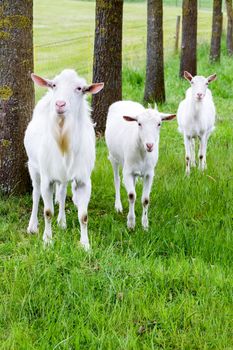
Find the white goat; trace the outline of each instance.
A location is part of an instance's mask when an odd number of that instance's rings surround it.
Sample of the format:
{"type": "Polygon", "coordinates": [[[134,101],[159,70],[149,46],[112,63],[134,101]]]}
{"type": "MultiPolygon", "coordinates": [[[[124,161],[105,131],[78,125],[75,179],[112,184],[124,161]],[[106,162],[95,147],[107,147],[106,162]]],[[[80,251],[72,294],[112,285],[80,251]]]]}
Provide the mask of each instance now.
{"type": "Polygon", "coordinates": [[[127,219],[127,224],[128,228],[135,228],[135,216],[134,207],[136,198],[135,185],[136,176],[143,177],[143,184],[142,203],[143,207],[142,222],[143,229],[148,229],[148,217],[147,215],[149,203],[149,197],[153,181],[154,173],[154,169],[158,160],[158,152],[160,128],[162,120],[169,120],[174,119],[175,115],[160,113],[154,109],[146,109],[138,103],[130,101],[120,101],[111,105],[108,112],[105,136],[109,152],[109,158],[113,167],[115,188],[115,210],[122,213],[122,206],[120,196],[120,186],[119,165],[123,165],[123,181],[127,191],[129,203],[129,211],[127,219]]]}
{"type": "Polygon", "coordinates": [[[85,80],[79,77],[75,71],[66,69],[52,80],[44,79],[32,73],[32,79],[38,86],[50,88],[47,94],[39,101],[34,110],[33,117],[26,130],[24,142],[28,158],[28,165],[33,187],[33,206],[28,228],[28,232],[37,232],[38,228],[38,217],[37,219],[39,199],[41,193],[44,204],[44,211],[45,227],[43,237],[44,243],[50,243],[52,239],[51,220],[54,212],[53,203],[53,183],[59,183],[59,209],[58,222],[62,227],[66,227],[65,206],[66,186],[68,181],[72,181],[73,202],[78,207],[78,214],[81,230],[81,237],[80,242],[85,249],[89,249],[89,242],[87,228],[87,211],[91,193],[91,173],[94,166],[95,158],[95,135],[93,125],[90,116],[90,110],[85,97],[86,93],[90,93],[94,94],[100,91],[103,87],[103,83],[87,85],[85,80]]]}
{"type": "Polygon", "coordinates": [[[186,92],[186,96],[184,100],[180,102],[177,114],[178,126],[178,130],[183,134],[184,138],[186,166],[186,174],[190,175],[190,166],[195,166],[195,138],[198,137],[200,141],[199,154],[199,168],[203,171],[206,167],[206,153],[208,138],[214,129],[215,119],[215,115],[216,113],[211,91],[208,88],[208,84],[216,79],[216,73],[206,78],[202,76],[197,76],[193,77],[189,72],[185,71],[183,76],[191,83],[191,87],[186,92]]]}

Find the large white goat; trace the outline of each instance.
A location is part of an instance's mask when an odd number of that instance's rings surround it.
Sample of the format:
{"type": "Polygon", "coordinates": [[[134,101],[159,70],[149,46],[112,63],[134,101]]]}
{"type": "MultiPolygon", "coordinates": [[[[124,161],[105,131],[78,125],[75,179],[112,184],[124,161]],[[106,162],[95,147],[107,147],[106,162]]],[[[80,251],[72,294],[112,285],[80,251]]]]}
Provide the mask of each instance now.
{"type": "Polygon", "coordinates": [[[58,182],[60,191],[59,198],[59,209],[58,222],[62,227],[66,227],[66,221],[64,208],[65,206],[66,186],[68,181],[72,181],[73,202],[78,207],[78,214],[81,230],[81,237],[80,242],[85,249],[89,249],[89,242],[87,228],[87,211],[91,193],[91,173],[94,166],[95,158],[95,135],[92,121],[90,117],[90,110],[85,97],[86,93],[98,93],[103,87],[103,83],[87,85],[85,80],[79,77],[74,70],[66,69],[52,80],[45,79],[32,73],[32,80],[38,85],[49,89],[46,95],[39,101],[34,110],[33,117],[26,130],[24,142],[28,158],[28,165],[33,187],[33,206],[28,228],[28,232],[37,232],[38,228],[38,217],[37,219],[39,199],[41,193],[44,204],[44,211],[45,227],[43,237],[44,243],[50,243],[52,239],[51,220],[54,212],[53,203],[53,184],[58,182]]]}
{"type": "Polygon", "coordinates": [[[174,119],[175,115],[160,113],[155,109],[146,109],[138,103],[130,101],[120,101],[111,105],[108,112],[105,136],[109,152],[109,158],[113,167],[115,188],[115,207],[116,211],[122,212],[122,206],[120,196],[120,186],[119,165],[123,165],[123,181],[127,191],[129,203],[129,211],[127,219],[127,224],[128,228],[134,228],[135,224],[135,216],[134,207],[136,198],[135,185],[136,176],[143,177],[143,185],[142,202],[143,208],[142,221],[142,225],[146,230],[148,227],[148,214],[149,198],[153,181],[154,173],[154,169],[158,160],[160,127],[163,120],[169,120],[174,119]]]}
{"type": "Polygon", "coordinates": [[[211,92],[208,88],[209,83],[216,80],[216,73],[206,78],[202,76],[197,76],[193,77],[189,72],[185,71],[183,76],[190,82],[191,86],[186,92],[186,96],[184,100],[180,102],[177,114],[178,126],[179,126],[178,130],[182,133],[184,137],[186,168],[186,174],[190,175],[190,166],[195,166],[195,138],[199,138],[200,142],[199,153],[199,168],[203,171],[206,167],[206,152],[208,139],[214,128],[216,111],[211,92]]]}

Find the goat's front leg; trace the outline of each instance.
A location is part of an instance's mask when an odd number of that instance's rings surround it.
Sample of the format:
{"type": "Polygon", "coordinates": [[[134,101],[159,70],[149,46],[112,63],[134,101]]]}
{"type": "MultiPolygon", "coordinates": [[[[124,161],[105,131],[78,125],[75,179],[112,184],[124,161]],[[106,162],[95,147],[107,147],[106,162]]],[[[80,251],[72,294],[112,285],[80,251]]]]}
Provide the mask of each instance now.
{"type": "Polygon", "coordinates": [[[44,205],[44,215],[45,225],[43,237],[44,244],[48,244],[52,243],[52,230],[51,225],[52,217],[54,213],[53,200],[53,185],[49,180],[48,178],[43,178],[42,176],[41,181],[41,194],[43,199],[44,205]]]}
{"type": "Polygon", "coordinates": [[[190,175],[191,156],[191,137],[187,136],[188,135],[184,135],[185,154],[186,166],[186,175],[190,175]]]}
{"type": "Polygon", "coordinates": [[[32,181],[33,190],[32,193],[33,204],[32,207],[32,211],[30,219],[27,230],[28,233],[37,233],[38,231],[38,208],[40,196],[40,176],[29,164],[29,171],[32,181]]]}
{"type": "Polygon", "coordinates": [[[199,158],[199,169],[203,171],[207,168],[206,159],[206,154],[207,146],[208,136],[205,134],[200,137],[199,158]]]}
{"type": "Polygon", "coordinates": [[[67,184],[65,183],[63,183],[56,186],[56,196],[58,200],[59,206],[59,212],[58,216],[57,221],[58,224],[61,228],[66,229],[66,221],[65,208],[66,192],[67,188],[67,184]]]}
{"type": "Polygon", "coordinates": [[[148,214],[149,200],[153,179],[154,174],[148,174],[144,176],[143,188],[142,199],[141,198],[142,202],[143,209],[142,218],[141,223],[142,221],[142,225],[145,230],[148,229],[148,214]]]}
{"type": "Polygon", "coordinates": [[[116,162],[110,154],[109,159],[111,162],[114,174],[114,178],[115,192],[115,210],[118,212],[122,212],[122,205],[120,195],[120,182],[119,167],[119,163],[116,162]]]}
{"type": "Polygon", "coordinates": [[[124,184],[126,188],[128,196],[129,206],[129,210],[127,218],[127,227],[130,229],[134,229],[135,225],[135,203],[136,199],[135,182],[135,176],[129,172],[128,172],[123,169],[123,178],[124,184]]]}
{"type": "Polygon", "coordinates": [[[196,167],[195,154],[195,140],[193,137],[191,140],[191,167],[196,167]]]}
{"type": "Polygon", "coordinates": [[[88,215],[87,215],[89,200],[90,202],[91,190],[91,182],[89,179],[89,181],[85,183],[74,181],[73,181],[72,185],[73,201],[74,203],[77,207],[78,211],[78,215],[80,226],[81,235],[80,242],[86,251],[90,249],[90,245],[89,242],[87,225],[88,221],[88,215]]]}

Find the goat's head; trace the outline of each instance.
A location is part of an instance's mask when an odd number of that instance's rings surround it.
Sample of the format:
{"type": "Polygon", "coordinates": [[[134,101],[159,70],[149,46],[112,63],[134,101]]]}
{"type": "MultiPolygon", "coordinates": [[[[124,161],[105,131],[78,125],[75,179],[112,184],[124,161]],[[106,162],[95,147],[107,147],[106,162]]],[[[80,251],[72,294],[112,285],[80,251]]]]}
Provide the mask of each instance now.
{"type": "Polygon", "coordinates": [[[41,77],[31,73],[32,80],[38,85],[42,87],[47,87],[51,92],[51,97],[50,106],[51,110],[54,114],[61,115],[65,115],[77,109],[77,106],[81,99],[83,99],[87,93],[91,94],[95,94],[102,90],[104,86],[104,83],[99,83],[88,85],[84,79],[79,77],[75,71],[70,69],[65,69],[58,75],[52,80],[49,80],[41,77]]]}
{"type": "Polygon", "coordinates": [[[193,77],[189,72],[185,71],[184,72],[184,77],[190,82],[192,90],[192,94],[193,98],[197,101],[201,101],[204,99],[208,85],[213,81],[217,79],[217,75],[216,74],[210,75],[210,76],[206,78],[203,76],[197,76],[193,77]]]}
{"type": "Polygon", "coordinates": [[[162,121],[166,121],[174,119],[177,116],[174,114],[169,114],[161,113],[156,109],[146,109],[143,113],[139,115],[134,117],[128,116],[123,116],[124,119],[128,122],[137,122],[138,126],[138,129],[139,137],[144,148],[147,152],[152,152],[156,143],[158,142],[160,132],[160,128],[162,121]]]}

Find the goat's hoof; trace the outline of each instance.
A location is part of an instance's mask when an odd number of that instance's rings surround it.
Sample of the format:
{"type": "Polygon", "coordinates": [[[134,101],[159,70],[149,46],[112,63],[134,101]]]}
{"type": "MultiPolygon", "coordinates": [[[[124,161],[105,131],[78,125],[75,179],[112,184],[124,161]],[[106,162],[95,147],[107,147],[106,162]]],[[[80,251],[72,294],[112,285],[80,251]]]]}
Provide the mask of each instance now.
{"type": "Polygon", "coordinates": [[[148,219],[146,218],[142,218],[142,225],[143,229],[147,231],[149,227],[148,219]]]}
{"type": "Polygon", "coordinates": [[[203,166],[199,166],[199,170],[202,172],[205,172],[203,171],[207,170],[207,166],[205,165],[203,166]]]}
{"type": "Polygon", "coordinates": [[[135,227],[135,218],[128,218],[127,221],[127,225],[128,229],[134,229],[135,227]]]}
{"type": "Polygon", "coordinates": [[[119,203],[115,203],[115,209],[117,213],[122,213],[123,211],[122,205],[119,201],[119,203]]]}
{"type": "Polygon", "coordinates": [[[67,228],[66,221],[67,220],[61,219],[58,218],[57,221],[58,226],[63,229],[66,229],[67,228]]]}
{"type": "Polygon", "coordinates": [[[89,242],[83,241],[84,242],[80,241],[80,245],[86,252],[90,252],[91,250],[91,248],[89,242]]]}
{"type": "Polygon", "coordinates": [[[48,247],[53,245],[53,241],[52,238],[46,235],[43,235],[43,239],[44,247],[48,247]]]}
{"type": "Polygon", "coordinates": [[[27,229],[27,233],[30,234],[34,234],[38,233],[38,223],[33,223],[35,224],[29,224],[28,228],[27,229]]]}

